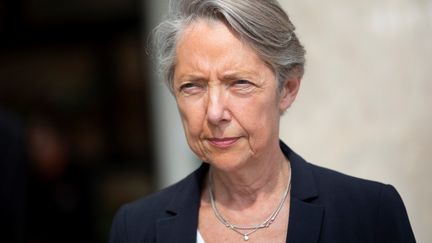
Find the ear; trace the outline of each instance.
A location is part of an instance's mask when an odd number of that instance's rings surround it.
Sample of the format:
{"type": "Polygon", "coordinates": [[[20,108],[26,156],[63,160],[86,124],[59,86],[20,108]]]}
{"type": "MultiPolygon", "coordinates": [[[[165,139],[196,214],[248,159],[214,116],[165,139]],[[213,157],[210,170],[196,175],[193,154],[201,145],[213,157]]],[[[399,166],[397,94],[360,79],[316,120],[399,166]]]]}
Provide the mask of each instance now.
{"type": "Polygon", "coordinates": [[[289,77],[283,84],[282,88],[280,92],[279,103],[279,108],[281,113],[285,112],[291,105],[294,101],[298,93],[300,86],[301,81],[301,77],[296,76],[298,75],[292,75],[295,77],[289,77]]]}

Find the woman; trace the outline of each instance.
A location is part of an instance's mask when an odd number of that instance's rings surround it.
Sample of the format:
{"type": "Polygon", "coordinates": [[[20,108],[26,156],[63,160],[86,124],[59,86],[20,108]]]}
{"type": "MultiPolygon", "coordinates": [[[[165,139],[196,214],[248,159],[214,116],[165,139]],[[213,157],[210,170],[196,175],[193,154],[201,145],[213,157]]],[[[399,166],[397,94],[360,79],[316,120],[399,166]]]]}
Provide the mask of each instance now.
{"type": "Polygon", "coordinates": [[[156,37],[162,73],[177,102],[188,143],[193,152],[204,162],[200,168],[178,183],[166,189],[122,207],[115,217],[111,234],[111,242],[315,242],[415,242],[405,209],[401,199],[393,187],[351,177],[307,163],[279,140],[280,115],[291,106],[298,92],[303,72],[305,52],[294,32],[294,26],[276,1],[268,0],[184,0],[173,1],[174,7],[169,19],[157,27],[156,37]]]}

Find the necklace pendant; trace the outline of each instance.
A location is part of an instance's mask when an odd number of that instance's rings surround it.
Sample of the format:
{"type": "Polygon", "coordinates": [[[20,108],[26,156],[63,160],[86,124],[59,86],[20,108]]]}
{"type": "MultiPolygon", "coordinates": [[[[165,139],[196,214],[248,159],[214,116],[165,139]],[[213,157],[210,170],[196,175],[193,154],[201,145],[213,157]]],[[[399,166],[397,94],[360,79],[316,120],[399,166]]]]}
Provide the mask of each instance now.
{"type": "Polygon", "coordinates": [[[248,241],[249,239],[248,235],[244,234],[246,235],[242,235],[244,236],[243,239],[244,237],[244,241],[248,241]]]}

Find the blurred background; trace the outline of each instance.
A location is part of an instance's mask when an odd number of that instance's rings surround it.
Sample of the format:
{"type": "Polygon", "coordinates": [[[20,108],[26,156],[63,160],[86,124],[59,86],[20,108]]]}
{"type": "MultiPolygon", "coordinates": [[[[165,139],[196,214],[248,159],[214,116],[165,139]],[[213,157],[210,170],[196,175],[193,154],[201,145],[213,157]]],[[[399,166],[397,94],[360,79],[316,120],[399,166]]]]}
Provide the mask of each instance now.
{"type": "Polygon", "coordinates": [[[3,236],[11,236],[10,242],[106,242],[112,217],[119,205],[155,190],[154,175],[155,156],[153,134],[149,62],[144,52],[145,32],[147,28],[144,3],[139,0],[78,0],[74,1],[44,0],[6,0],[0,2],[0,108],[1,212],[3,236]]]}
{"type": "MultiPolygon", "coordinates": [[[[192,171],[200,164],[187,147],[173,98],[158,80],[146,48],[150,30],[166,15],[168,1],[114,0],[71,1],[55,0],[2,0],[0,6],[0,210],[2,238],[10,242],[106,242],[112,217],[120,205],[173,183],[192,171]]],[[[297,28],[297,33],[308,51],[306,73],[298,99],[281,121],[281,138],[306,159],[316,164],[338,170],[348,174],[395,185],[404,200],[418,242],[432,242],[432,232],[428,229],[432,222],[431,158],[427,154],[432,148],[432,83],[430,79],[432,56],[432,0],[354,1],[333,0],[318,5],[313,0],[280,0],[297,28]]]]}

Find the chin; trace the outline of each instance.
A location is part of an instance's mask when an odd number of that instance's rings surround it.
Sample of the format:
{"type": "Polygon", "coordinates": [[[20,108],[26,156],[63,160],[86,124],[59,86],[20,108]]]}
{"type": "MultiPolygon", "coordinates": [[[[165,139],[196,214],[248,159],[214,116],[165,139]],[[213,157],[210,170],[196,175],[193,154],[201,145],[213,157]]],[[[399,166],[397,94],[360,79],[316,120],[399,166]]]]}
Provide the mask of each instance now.
{"type": "Polygon", "coordinates": [[[248,154],[242,154],[226,152],[226,153],[209,156],[206,161],[207,162],[213,167],[218,170],[220,170],[226,172],[231,172],[236,171],[243,167],[247,164],[250,157],[250,155],[248,154]]]}

